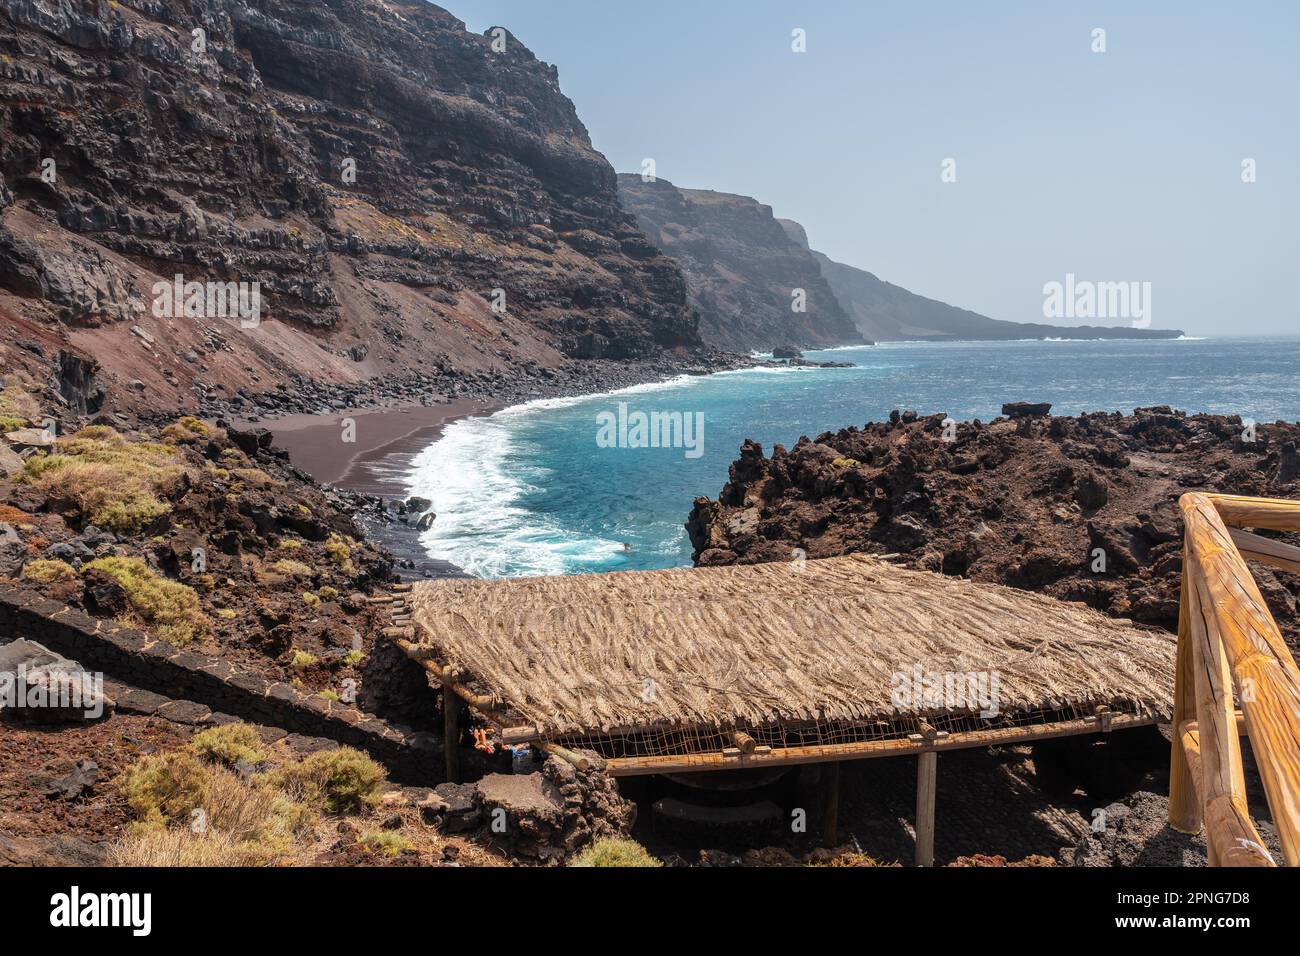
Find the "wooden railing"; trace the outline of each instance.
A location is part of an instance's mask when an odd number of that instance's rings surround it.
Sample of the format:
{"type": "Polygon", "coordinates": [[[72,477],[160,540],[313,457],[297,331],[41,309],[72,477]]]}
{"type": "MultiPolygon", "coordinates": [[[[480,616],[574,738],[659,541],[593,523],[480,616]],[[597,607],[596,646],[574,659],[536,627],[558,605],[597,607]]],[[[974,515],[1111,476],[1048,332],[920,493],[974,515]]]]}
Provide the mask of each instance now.
{"type": "Polygon", "coordinates": [[[1300,532],[1300,501],[1192,493],[1179,500],[1186,527],[1180,612],[1168,823],[1182,832],[1197,833],[1204,826],[1211,866],[1277,866],[1258,833],[1247,808],[1240,738],[1244,726],[1288,867],[1300,864],[1300,673],[1246,564],[1246,558],[1300,574],[1300,549],[1238,529],[1245,528],[1300,532]],[[1242,707],[1239,716],[1234,701],[1234,689],[1242,707]]]}

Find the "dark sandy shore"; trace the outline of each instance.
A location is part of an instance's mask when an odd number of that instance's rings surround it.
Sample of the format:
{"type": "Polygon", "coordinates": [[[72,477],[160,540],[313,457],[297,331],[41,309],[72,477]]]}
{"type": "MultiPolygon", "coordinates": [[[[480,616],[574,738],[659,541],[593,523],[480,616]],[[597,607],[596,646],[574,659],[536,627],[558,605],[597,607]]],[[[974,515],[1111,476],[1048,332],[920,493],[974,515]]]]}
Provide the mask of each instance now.
{"type": "Polygon", "coordinates": [[[346,411],[331,415],[298,414],[256,423],[236,422],[237,427],[263,426],[272,432],[274,444],[288,451],[292,462],[321,483],[385,498],[406,497],[404,477],[411,458],[437,439],[448,424],[461,418],[490,414],[502,407],[500,403],[460,398],[438,406],[404,406],[346,411]],[[349,418],[354,424],[352,442],[344,442],[345,422],[349,418]]]}
{"type": "MultiPolygon", "coordinates": [[[[406,478],[413,458],[440,437],[445,427],[457,419],[489,414],[503,407],[502,403],[473,399],[459,399],[435,406],[401,406],[345,411],[330,415],[297,414],[278,419],[235,423],[237,427],[265,427],[273,434],[273,443],[289,452],[291,462],[322,484],[386,499],[406,499],[406,478]],[[353,442],[343,441],[347,418],[351,420],[353,442]]],[[[413,526],[401,521],[383,522],[364,514],[356,516],[367,536],[390,552],[398,562],[397,572],[404,580],[464,576],[464,572],[452,563],[428,557],[413,526]]]]}

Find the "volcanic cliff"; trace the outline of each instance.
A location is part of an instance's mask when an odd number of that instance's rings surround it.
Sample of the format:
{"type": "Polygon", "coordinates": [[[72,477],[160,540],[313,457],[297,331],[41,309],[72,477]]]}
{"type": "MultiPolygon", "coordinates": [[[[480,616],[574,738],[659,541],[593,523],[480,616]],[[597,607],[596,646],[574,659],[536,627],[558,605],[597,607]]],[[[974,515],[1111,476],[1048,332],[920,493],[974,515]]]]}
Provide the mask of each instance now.
{"type": "Polygon", "coordinates": [[[748,197],[703,190],[684,189],[662,179],[646,182],[641,175],[618,175],[620,198],[653,243],[678,262],[687,279],[691,303],[699,309],[701,334],[711,345],[741,351],[766,351],[778,346],[825,347],[862,342],[862,337],[821,274],[819,267],[807,250],[790,241],[770,207],[748,197]]]}
{"type": "Polygon", "coordinates": [[[340,384],[415,376],[431,366],[496,374],[513,367],[533,374],[588,358],[637,359],[700,344],[681,271],[645,238],[619,204],[615,173],[594,147],[551,66],[541,62],[503,29],[476,36],[447,11],[419,0],[0,0],[0,313],[9,338],[103,365],[98,379],[121,407],[221,407],[221,400],[303,380],[340,384]],[[222,317],[159,314],[155,282],[184,280],[259,283],[262,309],[257,327],[222,317]]]}

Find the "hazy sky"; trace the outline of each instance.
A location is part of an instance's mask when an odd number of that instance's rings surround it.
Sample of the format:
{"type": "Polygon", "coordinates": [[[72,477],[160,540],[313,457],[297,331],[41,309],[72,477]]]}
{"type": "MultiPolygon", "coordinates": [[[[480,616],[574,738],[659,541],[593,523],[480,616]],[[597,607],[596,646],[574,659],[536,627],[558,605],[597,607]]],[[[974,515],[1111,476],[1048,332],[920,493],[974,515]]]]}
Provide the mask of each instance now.
{"type": "Polygon", "coordinates": [[[505,25],[542,59],[553,63],[597,146],[620,172],[639,172],[644,157],[655,158],[659,176],[684,186],[750,194],[806,226],[814,248],[915,291],[1001,319],[1043,322],[1043,285],[1073,272],[1079,279],[1151,282],[1152,328],[1180,327],[1194,334],[1300,333],[1300,305],[1292,286],[1300,275],[1300,3],[1077,3],[986,2],[870,3],[860,0],[448,0],[443,4],[475,31],[505,25]],[[807,53],[791,52],[792,29],[806,30],[807,53]],[[1256,160],[1257,183],[1242,184],[1242,160],[1256,160]],[[955,158],[957,182],[941,182],[941,163],[955,158]],[[1106,53],[1092,52],[1094,28],[1105,29],[1106,53]]]}

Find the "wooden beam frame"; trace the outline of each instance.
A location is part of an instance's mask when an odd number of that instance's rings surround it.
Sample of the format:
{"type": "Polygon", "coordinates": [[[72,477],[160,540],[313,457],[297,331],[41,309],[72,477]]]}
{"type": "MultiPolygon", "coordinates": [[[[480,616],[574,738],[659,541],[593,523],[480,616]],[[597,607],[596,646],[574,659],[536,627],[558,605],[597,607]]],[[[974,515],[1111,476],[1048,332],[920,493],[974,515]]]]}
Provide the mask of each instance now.
{"type": "MultiPolygon", "coordinates": [[[[915,740],[907,737],[836,744],[773,748],[767,753],[757,752],[753,755],[717,753],[615,758],[606,761],[607,772],[616,777],[669,773],[705,772],[721,770],[786,765],[795,765],[866,759],[990,746],[1017,744],[1052,738],[1101,733],[1101,720],[1097,717],[1086,717],[1068,721],[952,733],[945,737],[915,740]]],[[[1156,717],[1141,715],[1107,714],[1111,730],[1115,731],[1157,724],[1156,717]]]]}

